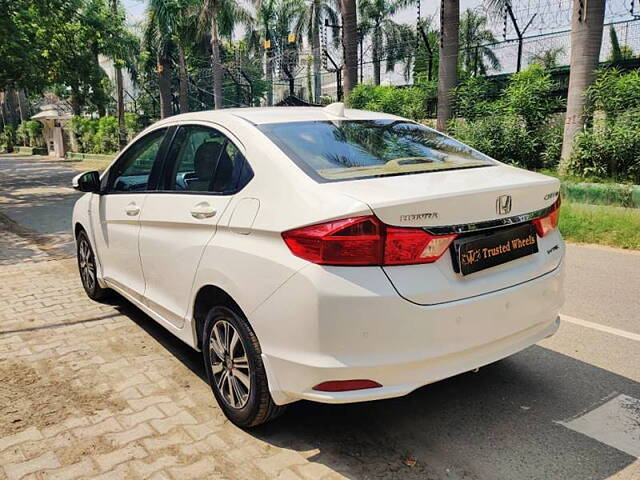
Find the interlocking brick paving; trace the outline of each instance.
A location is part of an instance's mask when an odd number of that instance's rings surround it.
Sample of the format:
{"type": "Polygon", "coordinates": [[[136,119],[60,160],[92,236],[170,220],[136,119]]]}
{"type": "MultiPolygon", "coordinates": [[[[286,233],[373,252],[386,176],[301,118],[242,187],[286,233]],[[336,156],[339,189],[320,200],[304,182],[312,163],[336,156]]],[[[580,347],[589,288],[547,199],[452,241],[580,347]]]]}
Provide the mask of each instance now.
{"type": "Polygon", "coordinates": [[[150,319],[122,299],[115,298],[111,305],[93,302],[85,296],[78,278],[74,259],[57,259],[16,234],[2,230],[0,234],[0,408],[0,479],[143,479],[179,479],[198,478],[261,479],[266,478],[299,479],[340,478],[339,474],[327,466],[308,459],[315,452],[303,453],[265,441],[230,424],[217,407],[203,376],[199,355],[165,332],[150,319]]]}

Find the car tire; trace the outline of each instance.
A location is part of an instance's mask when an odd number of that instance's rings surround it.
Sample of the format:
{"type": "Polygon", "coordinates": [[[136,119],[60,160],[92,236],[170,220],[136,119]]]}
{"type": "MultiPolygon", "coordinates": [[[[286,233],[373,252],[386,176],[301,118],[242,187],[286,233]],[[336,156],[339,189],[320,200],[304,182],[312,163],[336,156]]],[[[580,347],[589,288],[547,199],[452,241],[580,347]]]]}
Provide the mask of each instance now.
{"type": "Polygon", "coordinates": [[[77,237],[76,246],[77,244],[77,255],[78,267],[82,284],[87,295],[94,301],[101,301],[111,296],[112,290],[100,287],[97,278],[97,270],[95,256],[87,235],[85,231],[80,231],[77,237]]]}
{"type": "Polygon", "coordinates": [[[203,334],[202,351],[208,379],[214,395],[220,407],[228,419],[237,426],[244,428],[254,427],[273,420],[284,412],[285,407],[276,405],[270,395],[266,373],[261,356],[261,348],[255,334],[241,313],[225,306],[219,306],[211,309],[207,315],[203,334]]]}

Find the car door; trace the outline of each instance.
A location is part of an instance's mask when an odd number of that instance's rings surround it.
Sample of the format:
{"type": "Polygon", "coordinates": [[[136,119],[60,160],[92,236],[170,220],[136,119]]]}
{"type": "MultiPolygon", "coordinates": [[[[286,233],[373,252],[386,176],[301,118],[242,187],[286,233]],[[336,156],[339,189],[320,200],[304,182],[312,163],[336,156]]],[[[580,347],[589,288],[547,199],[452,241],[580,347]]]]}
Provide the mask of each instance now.
{"type": "Polygon", "coordinates": [[[112,286],[119,288],[137,299],[141,299],[144,292],[144,277],[138,251],[140,223],[140,215],[149,190],[155,188],[161,165],[162,145],[168,128],[161,128],[147,134],[128,147],[102,179],[103,185],[101,195],[95,196],[92,210],[94,238],[102,267],[104,281],[112,286]]]}
{"type": "Polygon", "coordinates": [[[203,251],[215,233],[217,225],[235,192],[245,184],[252,174],[239,148],[218,130],[203,125],[185,125],[178,128],[169,148],[157,192],[148,194],[141,218],[140,245],[140,256],[146,281],[145,300],[148,307],[177,327],[182,327],[188,308],[192,283],[203,251]]]}

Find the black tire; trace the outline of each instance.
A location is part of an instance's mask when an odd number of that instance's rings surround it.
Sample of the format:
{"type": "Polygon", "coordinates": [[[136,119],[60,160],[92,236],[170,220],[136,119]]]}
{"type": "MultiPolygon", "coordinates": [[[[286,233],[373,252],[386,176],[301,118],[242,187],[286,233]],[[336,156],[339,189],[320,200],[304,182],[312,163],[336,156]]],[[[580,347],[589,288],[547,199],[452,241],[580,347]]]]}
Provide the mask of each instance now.
{"type": "Polygon", "coordinates": [[[284,412],[285,407],[276,405],[269,392],[266,374],[261,357],[261,349],[255,334],[242,314],[224,306],[211,308],[207,316],[203,334],[202,349],[204,364],[212,391],[220,407],[231,422],[242,428],[254,427],[273,420],[284,412]],[[238,334],[234,344],[230,349],[234,336],[229,326],[238,334]],[[249,386],[245,383],[249,379],[249,386]]]}
{"type": "Polygon", "coordinates": [[[112,290],[100,287],[97,280],[97,270],[96,266],[95,255],[85,231],[80,231],[77,237],[76,246],[77,244],[77,259],[80,276],[83,287],[87,295],[94,301],[101,301],[106,299],[112,295],[112,290]]]}

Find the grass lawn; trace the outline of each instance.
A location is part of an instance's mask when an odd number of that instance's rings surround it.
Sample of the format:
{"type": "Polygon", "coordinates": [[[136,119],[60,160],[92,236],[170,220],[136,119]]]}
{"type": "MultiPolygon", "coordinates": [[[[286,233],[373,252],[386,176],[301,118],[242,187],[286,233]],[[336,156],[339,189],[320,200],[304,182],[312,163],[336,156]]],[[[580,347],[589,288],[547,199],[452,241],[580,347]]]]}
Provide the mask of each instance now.
{"type": "Polygon", "coordinates": [[[85,160],[74,162],[70,162],[69,165],[78,170],[83,171],[89,171],[96,170],[100,172],[104,171],[107,167],[111,164],[112,160],[101,160],[85,160]]]}
{"type": "Polygon", "coordinates": [[[590,183],[613,184],[633,185],[633,182],[607,177],[584,176],[569,174],[560,174],[556,169],[542,169],[537,171],[542,174],[555,177],[564,182],[579,183],[590,183]]]}
{"type": "Polygon", "coordinates": [[[640,210],[627,208],[595,205],[590,205],[564,202],[561,207],[560,223],[559,228],[566,241],[572,242],[598,244],[628,249],[640,250],[640,210]]]}

